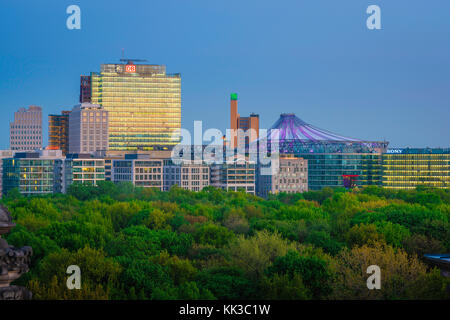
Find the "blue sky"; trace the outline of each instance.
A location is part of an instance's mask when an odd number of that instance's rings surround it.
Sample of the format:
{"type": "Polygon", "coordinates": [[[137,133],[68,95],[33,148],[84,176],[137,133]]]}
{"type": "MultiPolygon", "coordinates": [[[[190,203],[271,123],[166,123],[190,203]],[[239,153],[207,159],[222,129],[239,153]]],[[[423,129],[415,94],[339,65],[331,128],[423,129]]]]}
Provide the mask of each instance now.
{"type": "Polygon", "coordinates": [[[293,112],[307,122],[342,135],[369,140],[389,140],[392,147],[450,147],[450,1],[446,0],[370,0],[296,0],[292,1],[214,0],[114,1],[92,0],[86,1],[44,0],[36,1],[16,0],[0,2],[1,57],[0,62],[0,149],[9,147],[9,124],[16,109],[33,104],[42,106],[44,115],[44,142],[47,142],[47,115],[69,108],[78,103],[80,75],[99,70],[101,63],[117,62],[124,47],[126,57],[147,59],[151,64],[166,64],[168,72],[182,74],[182,127],[192,130],[194,120],[203,120],[204,128],[218,128],[224,131],[229,123],[229,93],[239,93],[239,113],[244,116],[253,111],[260,114],[261,127],[269,128],[283,112],[293,112]],[[372,4],[380,5],[382,30],[367,30],[366,25],[366,8],[372,4]],[[66,25],[66,9],[71,3],[81,7],[81,30],[67,30],[66,25]]]}

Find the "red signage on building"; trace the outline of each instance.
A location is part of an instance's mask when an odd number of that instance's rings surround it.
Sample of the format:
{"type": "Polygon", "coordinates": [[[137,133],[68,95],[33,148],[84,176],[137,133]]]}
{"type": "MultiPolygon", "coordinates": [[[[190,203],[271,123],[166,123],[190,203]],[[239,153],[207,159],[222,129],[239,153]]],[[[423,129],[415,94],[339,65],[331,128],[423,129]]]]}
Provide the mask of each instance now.
{"type": "Polygon", "coordinates": [[[136,71],[136,65],[130,64],[128,65],[126,65],[125,68],[125,72],[130,73],[135,73],[136,71]]]}

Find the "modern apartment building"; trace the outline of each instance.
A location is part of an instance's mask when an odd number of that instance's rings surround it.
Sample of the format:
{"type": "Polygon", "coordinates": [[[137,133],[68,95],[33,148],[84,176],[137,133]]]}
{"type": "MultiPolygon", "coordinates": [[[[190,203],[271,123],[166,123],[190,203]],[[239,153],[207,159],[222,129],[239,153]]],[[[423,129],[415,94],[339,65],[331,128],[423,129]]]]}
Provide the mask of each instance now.
{"type": "Polygon", "coordinates": [[[210,184],[215,187],[227,190],[237,191],[241,190],[247,193],[255,194],[255,189],[256,167],[255,163],[247,160],[240,159],[232,162],[233,163],[212,164],[210,168],[211,176],[210,184]]]}
{"type": "MultiPolygon", "coordinates": [[[[138,60],[126,60],[124,64],[102,64],[99,73],[91,73],[90,78],[91,102],[100,105],[109,112],[109,150],[127,151],[146,150],[160,150],[169,149],[180,142],[181,116],[181,74],[167,74],[165,65],[134,64],[138,60]]],[[[86,94],[80,93],[81,99],[88,99],[86,94]]],[[[89,86],[81,84],[82,90],[86,91],[89,86]]]]}
{"type": "Polygon", "coordinates": [[[164,160],[163,176],[164,186],[163,190],[168,192],[173,185],[177,185],[182,188],[187,190],[196,191],[201,191],[205,187],[209,186],[210,182],[210,169],[208,165],[204,164],[197,164],[192,161],[186,161],[179,164],[174,164],[171,159],[164,160]]]}
{"type": "Polygon", "coordinates": [[[64,159],[61,150],[41,150],[37,152],[16,152],[13,158],[3,158],[3,194],[6,195],[8,191],[14,188],[18,188],[19,192],[25,195],[52,193],[63,192],[64,184],[63,185],[64,173],[64,159]]]}
{"type": "Polygon", "coordinates": [[[77,183],[91,185],[97,185],[98,181],[105,181],[105,160],[101,158],[95,158],[90,154],[68,154],[65,160],[65,176],[64,182],[66,190],[71,183],[77,183]]]}
{"type": "Polygon", "coordinates": [[[14,121],[10,123],[10,149],[14,151],[32,151],[42,149],[42,109],[38,106],[29,106],[28,109],[21,108],[16,112],[14,114],[14,121]]]}
{"type": "Polygon", "coordinates": [[[57,149],[62,150],[62,154],[65,156],[68,152],[69,143],[68,145],[69,137],[69,117],[70,111],[62,111],[62,115],[52,114],[48,116],[48,149],[55,150],[57,149]]]}
{"type": "Polygon", "coordinates": [[[450,149],[434,148],[406,148],[402,149],[389,149],[382,155],[383,159],[382,166],[382,183],[383,187],[391,189],[413,189],[419,186],[438,188],[450,188],[450,149]]]}
{"type": "Polygon", "coordinates": [[[108,147],[108,121],[109,117],[108,112],[101,106],[88,103],[83,103],[74,107],[69,116],[69,153],[79,154],[82,153],[93,153],[102,150],[106,150],[108,147]]]}
{"type": "Polygon", "coordinates": [[[158,189],[162,191],[163,189],[163,159],[153,159],[144,154],[127,154],[124,159],[112,159],[112,170],[111,174],[113,182],[132,182],[137,187],[150,187],[158,189]]]}
{"type": "Polygon", "coordinates": [[[259,115],[253,113],[248,117],[241,117],[238,111],[238,102],[237,93],[231,93],[230,110],[230,125],[231,137],[229,137],[230,148],[245,148],[245,150],[248,150],[249,144],[254,141],[258,139],[259,135],[259,115]]]}
{"type": "Polygon", "coordinates": [[[300,193],[308,191],[308,160],[290,155],[281,155],[277,161],[272,161],[272,166],[269,167],[265,166],[271,173],[262,171],[263,166],[259,166],[258,171],[258,195],[262,197],[266,197],[270,194],[274,194],[282,192],[289,193],[300,193]]]}

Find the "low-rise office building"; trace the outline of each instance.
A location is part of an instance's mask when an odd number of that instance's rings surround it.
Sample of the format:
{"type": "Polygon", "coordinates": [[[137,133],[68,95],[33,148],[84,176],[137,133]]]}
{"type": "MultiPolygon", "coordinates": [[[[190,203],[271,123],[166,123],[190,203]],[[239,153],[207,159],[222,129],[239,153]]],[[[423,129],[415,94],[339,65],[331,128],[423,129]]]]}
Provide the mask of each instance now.
{"type": "Polygon", "coordinates": [[[241,159],[237,159],[230,163],[216,164],[211,165],[210,169],[211,171],[211,185],[224,190],[228,190],[237,191],[241,190],[247,193],[255,194],[255,186],[256,166],[254,162],[241,159]]]}
{"type": "Polygon", "coordinates": [[[173,185],[177,185],[182,188],[187,190],[196,191],[201,191],[205,187],[209,186],[210,182],[210,169],[208,165],[201,163],[197,164],[192,161],[186,161],[179,164],[174,164],[171,159],[164,160],[163,176],[164,186],[163,190],[168,192],[173,185]]]}
{"type": "Polygon", "coordinates": [[[270,194],[274,194],[282,192],[291,193],[300,193],[308,191],[308,161],[300,157],[296,157],[292,155],[281,155],[277,161],[272,161],[271,166],[259,166],[258,171],[258,195],[262,197],[266,197],[270,194]]]}
{"type": "Polygon", "coordinates": [[[65,189],[71,184],[76,183],[91,185],[97,185],[97,182],[105,180],[105,160],[100,158],[95,158],[89,154],[68,154],[65,160],[65,189]]]}
{"type": "Polygon", "coordinates": [[[391,189],[413,189],[418,186],[422,186],[436,188],[450,188],[450,148],[405,148],[403,149],[390,149],[382,155],[382,183],[383,187],[391,189]]]}
{"type": "Polygon", "coordinates": [[[16,152],[14,157],[3,159],[3,174],[2,178],[3,182],[3,194],[5,195],[12,189],[17,188],[19,192],[25,195],[52,193],[62,192],[64,187],[63,183],[64,159],[61,150],[41,150],[37,152],[16,152]]]}
{"type": "Polygon", "coordinates": [[[117,182],[131,182],[138,187],[149,187],[156,188],[162,191],[163,189],[163,159],[151,159],[148,154],[126,154],[124,159],[112,159],[112,171],[111,173],[112,181],[117,182]]]}

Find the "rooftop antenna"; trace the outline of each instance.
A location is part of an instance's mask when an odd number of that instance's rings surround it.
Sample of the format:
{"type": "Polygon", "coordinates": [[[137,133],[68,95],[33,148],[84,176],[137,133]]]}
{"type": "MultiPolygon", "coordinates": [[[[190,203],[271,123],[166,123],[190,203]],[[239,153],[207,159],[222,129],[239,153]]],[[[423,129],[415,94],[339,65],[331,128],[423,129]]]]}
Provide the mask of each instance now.
{"type": "Polygon", "coordinates": [[[120,61],[129,63],[132,62],[147,62],[147,60],[143,59],[135,59],[127,58],[124,58],[120,59],[120,61]]]}

